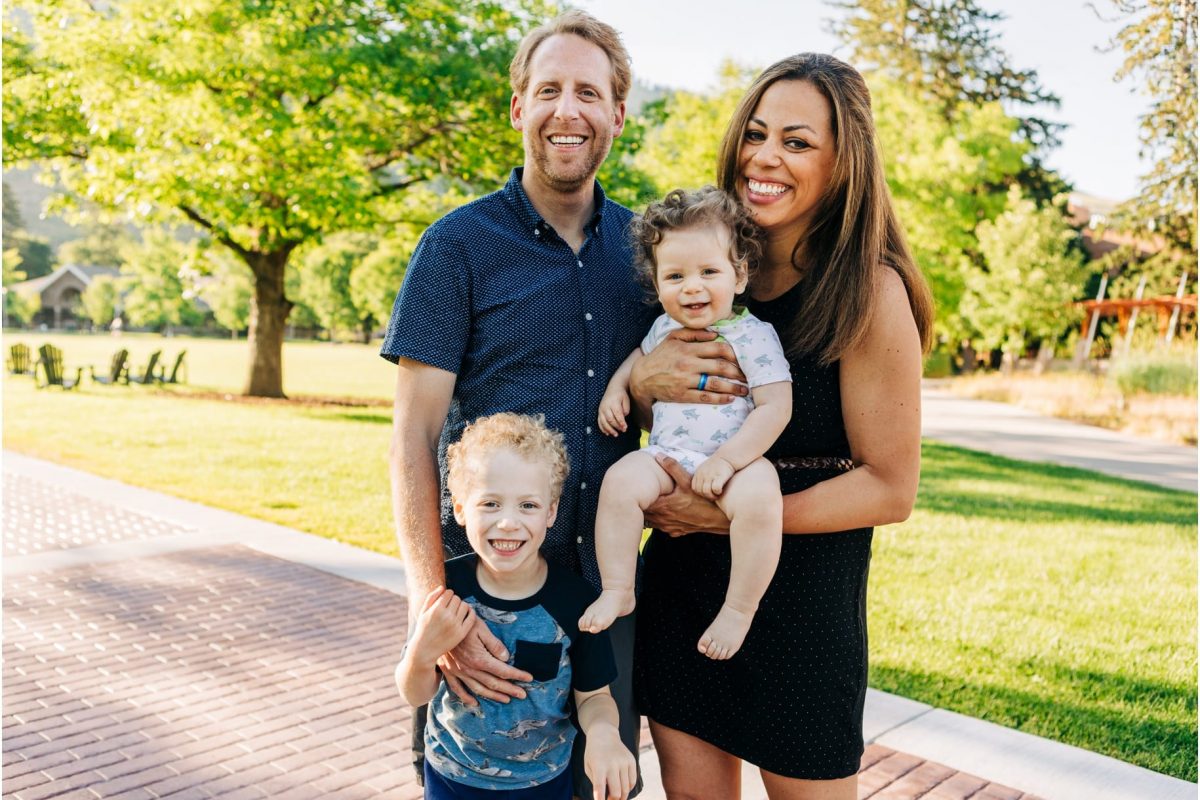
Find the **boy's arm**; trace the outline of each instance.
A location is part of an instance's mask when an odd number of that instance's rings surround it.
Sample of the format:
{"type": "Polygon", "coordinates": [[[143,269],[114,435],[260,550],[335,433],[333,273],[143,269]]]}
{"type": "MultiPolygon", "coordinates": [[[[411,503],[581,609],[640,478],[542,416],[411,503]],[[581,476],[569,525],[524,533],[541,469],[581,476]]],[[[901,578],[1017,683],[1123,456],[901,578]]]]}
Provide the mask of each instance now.
{"type": "Polygon", "coordinates": [[[740,470],[764,454],[776,440],[786,427],[790,419],[792,402],[792,386],[790,382],[782,381],[752,388],[751,393],[755,405],[739,430],[709,458],[721,458],[730,464],[735,471],[740,470]]]}
{"type": "Polygon", "coordinates": [[[629,393],[630,379],[634,365],[643,355],[640,347],[634,350],[620,365],[609,381],[601,401],[598,413],[598,426],[606,435],[615,436],[627,430],[626,418],[630,411],[630,397],[629,393]]]}
{"type": "Polygon", "coordinates": [[[609,689],[607,686],[588,692],[574,691],[579,726],[586,736],[585,771],[593,785],[593,800],[606,800],[611,797],[623,800],[634,787],[637,777],[636,763],[633,756],[621,741],[618,728],[619,714],[609,689]]]}
{"type": "Polygon", "coordinates": [[[436,692],[440,681],[437,669],[437,660],[459,644],[473,628],[477,619],[471,606],[448,589],[439,586],[434,588],[426,597],[404,654],[395,671],[395,678],[400,695],[413,707],[427,704],[436,692]]]}

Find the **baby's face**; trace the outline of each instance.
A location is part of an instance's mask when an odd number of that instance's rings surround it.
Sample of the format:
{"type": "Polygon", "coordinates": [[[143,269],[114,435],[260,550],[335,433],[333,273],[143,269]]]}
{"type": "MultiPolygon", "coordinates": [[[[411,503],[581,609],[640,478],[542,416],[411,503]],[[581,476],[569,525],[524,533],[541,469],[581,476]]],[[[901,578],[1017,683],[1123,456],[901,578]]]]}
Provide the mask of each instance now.
{"type": "Polygon", "coordinates": [[[746,275],[739,273],[729,259],[730,233],[724,225],[701,225],[666,232],[655,249],[657,291],[664,310],[671,318],[690,329],[703,329],[732,316],[734,297],[746,289],[746,275]]]}
{"type": "Polygon", "coordinates": [[[558,502],[552,497],[551,470],[548,464],[531,461],[510,449],[500,449],[470,457],[462,485],[454,497],[454,512],[456,520],[465,527],[471,547],[479,556],[484,568],[495,574],[521,573],[526,570],[537,571],[539,549],[544,541],[547,528],[554,523],[558,502]]]}

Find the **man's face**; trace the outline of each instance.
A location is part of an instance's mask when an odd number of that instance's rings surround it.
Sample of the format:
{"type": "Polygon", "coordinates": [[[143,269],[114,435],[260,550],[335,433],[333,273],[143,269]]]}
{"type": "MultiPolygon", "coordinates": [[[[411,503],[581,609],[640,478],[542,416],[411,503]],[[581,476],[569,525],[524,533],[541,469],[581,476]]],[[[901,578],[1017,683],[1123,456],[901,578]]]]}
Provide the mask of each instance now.
{"type": "Polygon", "coordinates": [[[549,38],[537,48],[530,63],[530,80],[524,94],[513,96],[510,110],[513,127],[522,132],[525,151],[525,174],[554,192],[571,193],[590,183],[609,152],[613,140],[623,130],[625,105],[614,100],[612,85],[612,69],[608,57],[601,48],[574,34],[559,34],[549,38]]]}

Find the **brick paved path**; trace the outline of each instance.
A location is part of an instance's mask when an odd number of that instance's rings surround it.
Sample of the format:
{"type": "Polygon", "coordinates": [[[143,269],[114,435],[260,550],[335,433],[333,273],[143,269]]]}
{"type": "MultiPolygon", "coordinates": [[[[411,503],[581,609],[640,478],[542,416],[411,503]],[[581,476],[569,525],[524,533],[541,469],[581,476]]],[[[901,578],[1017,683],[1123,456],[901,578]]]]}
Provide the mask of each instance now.
{"type": "MultiPolygon", "coordinates": [[[[392,671],[405,638],[406,606],[397,595],[235,544],[47,571],[20,571],[4,578],[3,795],[5,800],[120,798],[126,800],[229,798],[393,798],[400,800],[421,797],[406,756],[410,716],[393,688],[392,671]]],[[[5,474],[5,556],[27,556],[59,549],[181,534],[188,526],[129,511],[21,476],[5,474]]],[[[940,800],[1033,798],[888,748],[870,746],[864,757],[859,797],[940,800]]]]}

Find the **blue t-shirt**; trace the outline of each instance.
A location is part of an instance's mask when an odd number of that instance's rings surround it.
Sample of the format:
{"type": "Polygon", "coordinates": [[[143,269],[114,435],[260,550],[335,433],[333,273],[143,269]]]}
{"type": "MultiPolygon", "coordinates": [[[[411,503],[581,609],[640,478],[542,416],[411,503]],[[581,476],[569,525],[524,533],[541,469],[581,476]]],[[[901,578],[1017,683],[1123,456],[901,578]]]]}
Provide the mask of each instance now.
{"type": "Polygon", "coordinates": [[[593,527],[601,484],[606,469],[639,444],[636,425],[620,437],[606,437],[596,427],[597,410],[610,377],[641,339],[656,314],[634,279],[629,233],[630,211],[606,198],[598,182],[594,190],[596,213],[585,227],[586,240],[577,255],[537,213],[521,186],[522,169],[514,170],[505,188],[458,208],[428,227],[411,259],[393,310],[380,355],[394,362],[403,357],[455,373],[457,380],[438,452],[442,475],[441,528],[448,556],[471,552],[464,530],[455,522],[445,479],[445,447],[459,439],[467,422],[501,411],[545,415],[547,425],[563,433],[571,467],[562,492],[555,525],[549,530],[543,552],[549,560],[579,574],[599,589],[600,577],[595,558],[593,527]]]}
{"type": "Polygon", "coordinates": [[[477,556],[473,553],[446,562],[446,586],[465,599],[512,654],[511,664],[532,674],[534,681],[521,684],[527,696],[505,704],[479,697],[479,706],[467,707],[442,683],[430,704],[425,734],[425,756],[430,766],[446,779],[484,789],[510,789],[535,786],[557,777],[569,764],[576,730],[570,718],[573,704],[572,691],[589,692],[606,686],[616,678],[617,672],[607,631],[596,634],[579,632],[576,622],[597,595],[580,577],[549,563],[545,584],[532,596],[518,600],[504,600],[490,596],[477,584],[477,556]]]}

